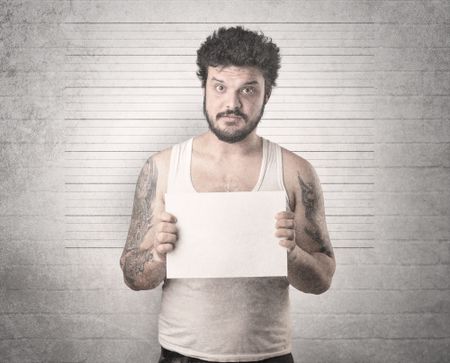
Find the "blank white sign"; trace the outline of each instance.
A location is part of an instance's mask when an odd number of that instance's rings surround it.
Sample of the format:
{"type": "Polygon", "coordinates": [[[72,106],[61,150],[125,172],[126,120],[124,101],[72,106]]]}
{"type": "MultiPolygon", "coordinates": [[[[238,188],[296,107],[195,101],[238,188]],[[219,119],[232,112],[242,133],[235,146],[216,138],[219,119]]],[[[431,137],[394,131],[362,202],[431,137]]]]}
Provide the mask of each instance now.
{"type": "Polygon", "coordinates": [[[176,216],[179,235],[175,250],[167,254],[167,278],[215,278],[240,277],[287,276],[287,250],[278,244],[279,239],[275,235],[275,216],[278,212],[286,210],[286,200],[284,192],[228,192],[226,193],[202,193],[166,194],[166,211],[176,216]]]}

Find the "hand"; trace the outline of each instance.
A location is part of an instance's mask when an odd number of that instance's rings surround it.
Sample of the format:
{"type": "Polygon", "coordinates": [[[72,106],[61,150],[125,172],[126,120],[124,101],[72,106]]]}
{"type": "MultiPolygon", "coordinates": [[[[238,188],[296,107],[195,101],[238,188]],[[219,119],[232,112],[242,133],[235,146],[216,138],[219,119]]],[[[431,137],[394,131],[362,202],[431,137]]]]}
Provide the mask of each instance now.
{"type": "Polygon", "coordinates": [[[275,233],[276,237],[281,238],[279,244],[287,249],[289,253],[293,251],[296,246],[295,237],[295,228],[294,213],[292,212],[284,211],[279,213],[275,216],[276,220],[276,231],[275,233]]]}
{"type": "Polygon", "coordinates": [[[158,260],[165,261],[167,253],[173,250],[178,239],[178,230],[176,224],[177,220],[176,217],[166,212],[162,212],[159,216],[158,220],[159,220],[155,228],[156,232],[156,236],[154,246],[155,255],[155,259],[158,260]]]}

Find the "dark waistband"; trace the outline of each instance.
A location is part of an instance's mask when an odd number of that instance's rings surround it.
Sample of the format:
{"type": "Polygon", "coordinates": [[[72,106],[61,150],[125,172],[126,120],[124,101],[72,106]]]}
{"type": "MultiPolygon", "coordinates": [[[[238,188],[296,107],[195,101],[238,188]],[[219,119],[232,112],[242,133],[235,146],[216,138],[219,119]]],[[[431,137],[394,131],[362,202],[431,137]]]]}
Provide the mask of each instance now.
{"type": "MultiPolygon", "coordinates": [[[[161,346],[161,355],[159,363],[221,363],[217,362],[202,360],[197,358],[188,357],[176,352],[167,349],[161,346]]],[[[292,354],[288,354],[263,360],[257,362],[266,363],[294,363],[293,359],[292,354]]],[[[255,362],[228,362],[231,363],[257,363],[255,362]]]]}

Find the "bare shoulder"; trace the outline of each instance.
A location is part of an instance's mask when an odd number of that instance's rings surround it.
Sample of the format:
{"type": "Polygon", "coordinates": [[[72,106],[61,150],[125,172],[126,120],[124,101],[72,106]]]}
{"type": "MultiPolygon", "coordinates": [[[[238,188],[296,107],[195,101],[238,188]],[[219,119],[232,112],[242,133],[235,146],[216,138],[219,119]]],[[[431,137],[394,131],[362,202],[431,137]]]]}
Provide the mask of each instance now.
{"type": "Polygon", "coordinates": [[[152,155],[149,159],[153,159],[152,160],[155,164],[161,174],[167,174],[169,169],[170,163],[170,159],[171,155],[172,147],[171,147],[160,151],[152,155]]]}
{"type": "Polygon", "coordinates": [[[152,183],[152,188],[154,188],[156,193],[156,198],[159,199],[163,196],[167,189],[167,182],[170,163],[171,148],[167,148],[152,155],[148,158],[141,169],[137,184],[137,189],[142,188],[147,189],[152,183]]]}
{"type": "Polygon", "coordinates": [[[299,193],[301,193],[301,188],[302,182],[308,185],[317,185],[320,189],[320,183],[316,172],[312,164],[308,160],[282,147],[283,165],[283,174],[285,186],[288,193],[290,201],[295,204],[295,200],[299,197],[299,193]]]}

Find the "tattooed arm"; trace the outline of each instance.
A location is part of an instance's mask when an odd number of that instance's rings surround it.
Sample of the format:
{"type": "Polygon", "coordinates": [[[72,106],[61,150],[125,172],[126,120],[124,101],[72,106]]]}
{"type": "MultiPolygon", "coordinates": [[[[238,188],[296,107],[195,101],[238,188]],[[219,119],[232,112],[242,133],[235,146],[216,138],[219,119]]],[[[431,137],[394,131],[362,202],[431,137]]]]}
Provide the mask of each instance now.
{"type": "Polygon", "coordinates": [[[161,226],[165,224],[164,218],[169,220],[173,217],[163,212],[163,207],[161,187],[158,182],[161,178],[158,175],[158,168],[154,158],[149,158],[141,171],[137,182],[131,221],[126,243],[120,260],[120,264],[123,272],[125,282],[132,290],[138,290],[155,288],[162,282],[165,277],[165,257],[157,252],[159,234],[156,230],[162,230],[161,226]]]}
{"type": "Polygon", "coordinates": [[[325,292],[330,287],[335,268],[335,259],[326,224],[323,194],[318,176],[309,162],[284,150],[283,158],[284,166],[285,185],[289,195],[291,212],[282,212],[277,215],[277,236],[284,239],[279,243],[288,249],[288,278],[291,285],[304,292],[319,294],[325,292]]]}

